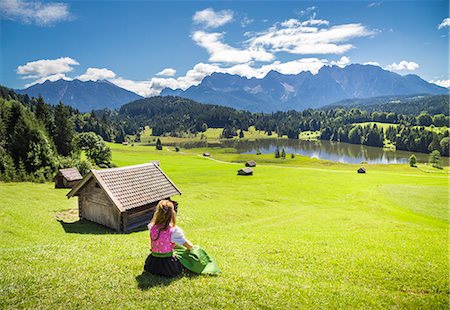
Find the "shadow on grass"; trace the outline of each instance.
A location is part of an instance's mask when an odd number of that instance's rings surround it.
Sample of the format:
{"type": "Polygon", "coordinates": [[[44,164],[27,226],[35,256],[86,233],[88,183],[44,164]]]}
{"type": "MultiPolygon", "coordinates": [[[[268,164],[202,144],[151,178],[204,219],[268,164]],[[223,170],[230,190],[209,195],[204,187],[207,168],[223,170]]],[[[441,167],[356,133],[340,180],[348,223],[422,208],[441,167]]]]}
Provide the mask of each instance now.
{"type": "Polygon", "coordinates": [[[153,287],[162,287],[170,285],[173,282],[185,277],[191,278],[195,278],[200,275],[193,273],[183,269],[182,275],[175,277],[170,277],[158,276],[150,273],[146,271],[144,271],[139,275],[135,277],[135,278],[138,283],[138,288],[141,290],[147,290],[153,287]]]}
{"type": "MultiPolygon", "coordinates": [[[[121,233],[117,231],[96,223],[83,219],[73,222],[65,221],[60,219],[56,219],[62,226],[66,233],[89,234],[118,234],[121,233]]],[[[147,230],[147,226],[141,226],[129,232],[134,232],[147,230]]]]}

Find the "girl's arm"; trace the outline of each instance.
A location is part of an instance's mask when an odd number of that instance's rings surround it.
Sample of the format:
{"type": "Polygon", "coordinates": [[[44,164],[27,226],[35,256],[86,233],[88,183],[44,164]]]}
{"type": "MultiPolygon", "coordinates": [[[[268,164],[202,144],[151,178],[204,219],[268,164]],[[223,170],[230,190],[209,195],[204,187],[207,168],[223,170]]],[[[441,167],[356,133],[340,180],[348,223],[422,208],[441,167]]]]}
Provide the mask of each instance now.
{"type": "Polygon", "coordinates": [[[183,243],[183,246],[187,248],[189,250],[191,250],[193,246],[193,244],[188,240],[187,239],[185,243],[183,243]]]}
{"type": "Polygon", "coordinates": [[[174,229],[172,235],[171,241],[184,246],[185,247],[189,250],[191,250],[193,246],[193,245],[190,241],[186,239],[182,230],[178,227],[174,227],[174,229]]]}

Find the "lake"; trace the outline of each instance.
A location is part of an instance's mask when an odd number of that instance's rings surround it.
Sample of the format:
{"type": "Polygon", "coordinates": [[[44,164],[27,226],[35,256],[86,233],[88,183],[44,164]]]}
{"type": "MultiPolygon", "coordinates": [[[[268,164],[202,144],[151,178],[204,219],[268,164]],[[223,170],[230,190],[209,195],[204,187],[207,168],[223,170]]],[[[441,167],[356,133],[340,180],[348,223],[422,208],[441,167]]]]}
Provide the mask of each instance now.
{"type": "MultiPolygon", "coordinates": [[[[237,149],[238,153],[250,154],[259,151],[264,154],[275,153],[277,146],[280,151],[284,148],[288,157],[292,153],[310,157],[338,162],[349,163],[355,164],[364,162],[378,164],[403,164],[408,163],[408,159],[411,154],[415,154],[417,161],[423,163],[428,162],[429,156],[423,153],[404,151],[397,151],[362,145],[328,141],[313,141],[282,139],[263,139],[265,140],[245,141],[225,141],[224,146],[233,147],[237,149]]],[[[449,166],[449,157],[442,157],[442,165],[449,166]]]]}

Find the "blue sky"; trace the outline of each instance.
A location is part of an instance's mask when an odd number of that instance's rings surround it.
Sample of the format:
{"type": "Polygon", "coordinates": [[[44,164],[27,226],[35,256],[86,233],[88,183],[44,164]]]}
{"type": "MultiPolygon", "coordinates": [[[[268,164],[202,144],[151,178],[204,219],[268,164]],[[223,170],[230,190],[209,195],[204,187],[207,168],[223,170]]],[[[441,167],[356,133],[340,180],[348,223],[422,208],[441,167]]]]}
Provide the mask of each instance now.
{"type": "Polygon", "coordinates": [[[324,64],[344,66],[353,63],[371,63],[401,74],[416,74],[428,81],[449,86],[448,63],[449,6],[447,1],[256,1],[175,1],[77,1],[59,2],[12,0],[2,0],[0,4],[1,20],[1,53],[0,84],[15,88],[21,88],[35,83],[62,78],[88,80],[107,79],[116,84],[145,96],[157,95],[163,87],[184,88],[198,84],[206,76],[215,72],[225,72],[248,77],[262,77],[270,70],[293,74],[306,70],[316,73],[324,64]]]}

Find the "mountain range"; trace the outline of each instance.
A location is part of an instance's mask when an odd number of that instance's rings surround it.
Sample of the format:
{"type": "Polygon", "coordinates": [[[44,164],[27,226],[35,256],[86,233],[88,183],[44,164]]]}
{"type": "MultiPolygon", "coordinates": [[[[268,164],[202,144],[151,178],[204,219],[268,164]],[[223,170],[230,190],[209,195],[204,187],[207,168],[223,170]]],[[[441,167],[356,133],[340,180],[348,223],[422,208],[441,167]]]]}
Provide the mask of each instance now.
{"type": "Polygon", "coordinates": [[[449,90],[426,81],[415,75],[400,75],[372,65],[353,64],[342,68],[337,66],[323,66],[316,75],[306,71],[295,75],[286,75],[272,70],[262,79],[252,78],[248,79],[244,77],[222,73],[215,73],[204,78],[198,86],[192,86],[186,90],[165,88],[162,92],[161,96],[173,95],[188,98],[204,103],[212,103],[255,112],[267,112],[293,110],[303,110],[309,108],[318,108],[344,99],[361,98],[367,98],[379,96],[420,94],[448,94],[449,90]]]}
{"type": "Polygon", "coordinates": [[[76,108],[82,112],[86,112],[92,110],[96,110],[105,108],[116,109],[129,102],[136,100],[143,98],[142,97],[130,91],[124,89],[106,80],[92,81],[81,81],[76,79],[71,81],[61,79],[56,81],[46,81],[41,84],[36,84],[22,90],[15,90],[20,94],[27,94],[34,97],[42,96],[45,102],[52,104],[57,104],[61,101],[65,104],[76,108]]]}
{"type": "MultiPolygon", "coordinates": [[[[294,110],[300,111],[309,108],[320,108],[344,100],[359,98],[369,98],[383,96],[395,96],[425,94],[429,95],[448,94],[449,90],[426,81],[415,75],[400,75],[373,65],[353,64],[342,68],[337,66],[323,66],[316,75],[307,71],[294,75],[282,74],[276,71],[271,71],[263,78],[249,78],[223,73],[215,73],[204,78],[200,84],[184,90],[166,88],[161,92],[161,96],[180,96],[202,103],[216,104],[253,112],[268,112],[294,110]]],[[[18,93],[36,97],[41,95],[47,103],[56,104],[61,101],[84,112],[106,108],[117,109],[124,104],[143,98],[106,80],[92,81],[81,81],[76,79],[71,81],[64,80],[46,81],[41,84],[36,84],[22,90],[17,90],[18,93]]]]}

